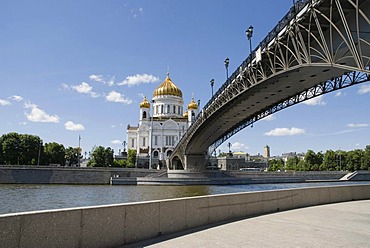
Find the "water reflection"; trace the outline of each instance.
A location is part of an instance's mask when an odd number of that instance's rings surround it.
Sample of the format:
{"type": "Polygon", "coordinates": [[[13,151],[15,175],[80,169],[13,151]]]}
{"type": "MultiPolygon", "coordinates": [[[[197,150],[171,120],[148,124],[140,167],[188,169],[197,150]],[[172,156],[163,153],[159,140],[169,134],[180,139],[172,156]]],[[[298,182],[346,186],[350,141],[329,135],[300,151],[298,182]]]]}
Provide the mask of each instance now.
{"type": "MultiPolygon", "coordinates": [[[[0,184],[0,214],[49,209],[54,209],[112,204],[176,198],[231,193],[270,190],[305,187],[311,187],[331,185],[356,184],[356,182],[338,182],[336,183],[314,183],[292,184],[260,184],[219,186],[215,185],[203,186],[120,186],[98,185],[50,185],[0,184]]],[[[370,182],[365,182],[366,184],[370,184],[370,182]]]]}

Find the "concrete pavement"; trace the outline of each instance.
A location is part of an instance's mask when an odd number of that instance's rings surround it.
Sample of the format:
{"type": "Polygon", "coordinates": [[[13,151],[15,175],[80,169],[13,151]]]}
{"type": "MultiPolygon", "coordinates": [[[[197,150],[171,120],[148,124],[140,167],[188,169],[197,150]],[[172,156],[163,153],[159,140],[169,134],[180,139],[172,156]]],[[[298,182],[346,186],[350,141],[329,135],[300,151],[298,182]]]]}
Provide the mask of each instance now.
{"type": "Polygon", "coordinates": [[[208,228],[189,231],[161,237],[134,244],[123,246],[124,247],[177,247],[175,248],[187,247],[285,247],[370,247],[370,200],[364,201],[356,201],[311,207],[270,214],[246,219],[208,228]]]}

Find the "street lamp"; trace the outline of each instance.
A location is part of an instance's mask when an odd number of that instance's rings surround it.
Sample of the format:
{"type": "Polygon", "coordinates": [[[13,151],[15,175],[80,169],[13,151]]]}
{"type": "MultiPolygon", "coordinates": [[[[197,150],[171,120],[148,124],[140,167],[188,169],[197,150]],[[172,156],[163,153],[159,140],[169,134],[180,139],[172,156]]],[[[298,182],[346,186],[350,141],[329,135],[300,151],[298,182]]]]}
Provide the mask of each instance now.
{"type": "Polygon", "coordinates": [[[249,26],[249,27],[246,31],[246,35],[249,41],[250,45],[250,55],[252,52],[252,45],[251,40],[253,33],[253,26],[249,26]]]}
{"type": "Polygon", "coordinates": [[[210,82],[211,88],[212,96],[212,98],[214,94],[213,93],[214,79],[211,79],[210,82]]]}
{"type": "Polygon", "coordinates": [[[78,162],[78,167],[80,167],[80,148],[81,150],[80,145],[81,137],[79,134],[79,143],[77,156],[78,162]]]}
{"type": "Polygon", "coordinates": [[[40,163],[40,158],[41,148],[43,143],[44,142],[40,141],[39,146],[38,156],[38,160],[37,164],[39,167],[40,163]]]}
{"type": "Polygon", "coordinates": [[[229,58],[226,58],[224,62],[226,70],[226,79],[228,79],[228,70],[229,62],[229,58]]]}
{"type": "Polygon", "coordinates": [[[152,154],[153,138],[153,127],[154,111],[154,105],[155,101],[153,99],[152,102],[152,116],[151,121],[150,138],[150,143],[149,156],[150,154],[149,159],[149,164],[148,169],[151,169],[152,163],[152,154]]]}

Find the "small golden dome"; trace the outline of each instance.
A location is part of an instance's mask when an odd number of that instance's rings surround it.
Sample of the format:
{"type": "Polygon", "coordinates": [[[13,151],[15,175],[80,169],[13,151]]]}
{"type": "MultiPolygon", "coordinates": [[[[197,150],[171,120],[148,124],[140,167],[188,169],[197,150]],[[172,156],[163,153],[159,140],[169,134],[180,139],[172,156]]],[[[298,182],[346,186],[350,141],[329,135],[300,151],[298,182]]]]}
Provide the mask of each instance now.
{"type": "Polygon", "coordinates": [[[188,106],[188,109],[198,109],[198,107],[197,102],[196,104],[193,97],[192,99],[188,106]]]}
{"type": "Polygon", "coordinates": [[[140,108],[150,108],[150,104],[148,100],[147,100],[145,96],[143,100],[140,104],[140,108]]]}
{"type": "Polygon", "coordinates": [[[184,119],[185,118],[188,118],[188,110],[186,110],[183,114],[184,119]]]}
{"type": "Polygon", "coordinates": [[[177,96],[182,98],[182,93],[180,89],[173,83],[169,77],[169,73],[167,73],[167,77],[166,78],[155,90],[153,94],[153,97],[164,95],[170,95],[177,96]]]}

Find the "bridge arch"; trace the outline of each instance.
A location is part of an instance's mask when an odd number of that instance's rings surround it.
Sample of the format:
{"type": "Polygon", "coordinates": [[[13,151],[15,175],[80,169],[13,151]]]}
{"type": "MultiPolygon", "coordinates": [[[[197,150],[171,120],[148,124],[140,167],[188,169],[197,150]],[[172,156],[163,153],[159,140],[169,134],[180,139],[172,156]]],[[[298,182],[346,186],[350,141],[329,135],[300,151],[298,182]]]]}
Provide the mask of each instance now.
{"type": "Polygon", "coordinates": [[[185,168],[205,165],[205,155],[210,147],[214,150],[227,139],[244,128],[271,114],[314,97],[357,84],[369,81],[370,77],[370,19],[366,13],[370,13],[370,1],[330,0],[304,0],[296,2],[288,13],[220,88],[203,108],[174,150],[174,154],[180,157],[184,156],[183,160],[185,168]]]}
{"type": "Polygon", "coordinates": [[[171,163],[171,169],[178,170],[184,170],[185,168],[182,161],[181,160],[178,156],[174,156],[174,158],[173,156],[170,165],[171,163]]]}

